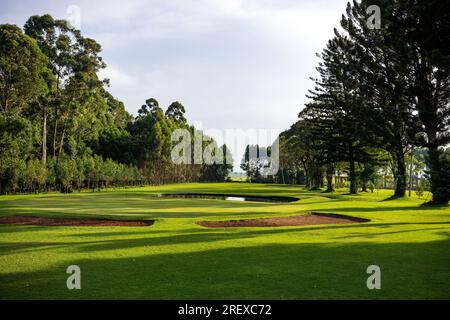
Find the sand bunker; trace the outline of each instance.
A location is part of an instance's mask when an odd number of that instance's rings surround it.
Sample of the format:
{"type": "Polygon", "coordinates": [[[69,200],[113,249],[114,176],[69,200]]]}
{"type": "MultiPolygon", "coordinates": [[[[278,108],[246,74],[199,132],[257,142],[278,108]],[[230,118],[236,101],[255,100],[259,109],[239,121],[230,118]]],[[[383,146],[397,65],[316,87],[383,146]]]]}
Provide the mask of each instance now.
{"type": "Polygon", "coordinates": [[[242,220],[216,221],[200,221],[196,223],[202,226],[212,228],[235,227],[271,227],[294,226],[314,225],[325,224],[343,224],[367,222],[371,220],[367,219],[336,214],[315,213],[297,216],[274,218],[265,218],[242,220]]]}
{"type": "Polygon", "coordinates": [[[118,220],[100,219],[78,218],[56,218],[44,217],[22,216],[9,216],[5,217],[0,217],[0,224],[10,224],[27,225],[50,226],[131,226],[129,227],[138,226],[149,226],[153,224],[155,220],[118,220]]]}

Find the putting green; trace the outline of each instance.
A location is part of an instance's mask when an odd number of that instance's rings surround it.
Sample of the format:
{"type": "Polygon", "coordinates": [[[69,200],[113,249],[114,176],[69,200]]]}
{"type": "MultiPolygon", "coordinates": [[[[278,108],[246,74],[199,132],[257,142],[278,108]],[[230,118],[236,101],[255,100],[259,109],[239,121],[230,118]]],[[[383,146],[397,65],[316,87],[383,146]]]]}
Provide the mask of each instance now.
{"type": "Polygon", "coordinates": [[[335,193],[309,192],[300,187],[241,183],[218,184],[184,184],[89,193],[0,196],[0,215],[30,215],[52,217],[80,217],[137,220],[156,220],[152,227],[84,227],[0,225],[0,299],[22,298],[101,299],[111,298],[138,299],[339,299],[347,298],[366,299],[450,299],[450,208],[446,206],[437,207],[421,206],[424,200],[413,199],[386,200],[393,192],[387,191],[346,195],[344,191],[335,193]],[[207,221],[295,216],[310,212],[331,213],[371,219],[366,223],[263,228],[206,228],[195,224],[200,220],[207,221]],[[157,193],[217,193],[299,197],[300,201],[288,203],[241,202],[210,199],[156,198],[157,193]],[[67,290],[66,285],[68,265],[78,265],[81,269],[81,290],[67,290]],[[368,265],[380,265],[382,286],[381,290],[367,290],[368,265]]]}

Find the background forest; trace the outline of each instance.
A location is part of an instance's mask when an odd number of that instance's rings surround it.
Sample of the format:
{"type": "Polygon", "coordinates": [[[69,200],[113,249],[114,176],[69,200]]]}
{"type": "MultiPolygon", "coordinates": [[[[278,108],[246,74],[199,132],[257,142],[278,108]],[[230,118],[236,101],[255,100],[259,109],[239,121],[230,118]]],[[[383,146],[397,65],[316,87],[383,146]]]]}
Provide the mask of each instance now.
{"type": "MultiPolygon", "coordinates": [[[[208,166],[195,164],[189,165],[174,165],[170,158],[172,147],[172,132],[179,128],[185,128],[193,135],[196,129],[186,121],[184,106],[179,102],[172,102],[164,112],[156,99],[150,97],[140,109],[136,117],[131,116],[126,110],[123,103],[115,98],[107,91],[108,79],[99,79],[98,72],[107,66],[100,55],[101,47],[95,40],[84,37],[64,20],[55,20],[49,15],[30,17],[22,30],[18,26],[8,24],[0,25],[0,193],[58,190],[65,192],[83,188],[99,189],[103,187],[199,181],[224,181],[232,167],[232,159],[227,163],[208,166]]],[[[210,138],[204,139],[203,144],[216,143],[210,138]]],[[[226,145],[221,148],[227,153],[226,145]]]]}

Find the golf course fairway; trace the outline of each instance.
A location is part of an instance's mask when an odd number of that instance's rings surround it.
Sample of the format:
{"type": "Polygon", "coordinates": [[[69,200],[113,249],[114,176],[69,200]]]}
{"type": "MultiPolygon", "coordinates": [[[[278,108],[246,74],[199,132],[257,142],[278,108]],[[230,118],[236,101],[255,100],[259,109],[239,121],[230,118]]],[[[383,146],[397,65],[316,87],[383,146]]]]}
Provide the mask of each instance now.
{"type": "Polygon", "coordinates": [[[146,226],[55,226],[0,224],[0,299],[450,299],[450,207],[423,205],[428,199],[409,198],[388,200],[393,191],[383,190],[349,196],[345,190],[329,193],[309,191],[300,186],[237,183],[193,184],[170,185],[65,194],[13,195],[0,196],[0,217],[13,216],[129,220],[152,220],[153,224],[146,226]],[[297,216],[313,212],[336,214],[368,219],[365,223],[309,225],[303,226],[212,228],[197,225],[197,221],[218,221],[297,216]],[[163,193],[215,193],[249,195],[298,197],[299,201],[286,203],[227,201],[219,199],[163,198],[156,196],[163,193]],[[66,269],[75,264],[81,269],[81,290],[68,290],[66,269]],[[367,268],[372,265],[380,266],[381,273],[381,290],[369,290],[366,283],[368,277],[367,268]]]}

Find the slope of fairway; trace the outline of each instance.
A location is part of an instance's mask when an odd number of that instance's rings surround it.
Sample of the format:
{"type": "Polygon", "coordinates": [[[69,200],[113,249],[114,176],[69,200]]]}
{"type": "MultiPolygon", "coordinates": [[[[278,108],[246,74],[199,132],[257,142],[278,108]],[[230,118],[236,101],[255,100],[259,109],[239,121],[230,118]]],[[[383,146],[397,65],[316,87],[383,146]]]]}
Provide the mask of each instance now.
{"type": "Polygon", "coordinates": [[[155,220],[154,226],[144,227],[81,227],[0,225],[0,299],[22,298],[103,299],[109,298],[130,299],[325,299],[355,298],[360,299],[450,299],[450,208],[446,206],[437,207],[421,206],[424,201],[417,199],[386,200],[392,193],[388,191],[347,195],[343,192],[331,193],[310,192],[296,186],[269,185],[238,183],[218,184],[185,184],[88,193],[0,196],[0,216],[15,215],[28,215],[54,217],[76,217],[155,220]],[[284,227],[236,228],[207,228],[197,225],[197,221],[233,220],[300,215],[311,212],[333,213],[371,219],[365,223],[284,227]],[[200,192],[254,195],[291,196],[300,198],[299,202],[279,203],[243,202],[207,199],[157,198],[156,193],[200,192]],[[82,290],[67,290],[66,285],[66,268],[70,265],[80,265],[82,276],[82,290]],[[368,290],[366,286],[367,275],[366,270],[369,265],[379,265],[382,273],[382,290],[368,290]]]}

